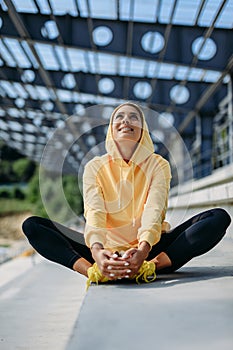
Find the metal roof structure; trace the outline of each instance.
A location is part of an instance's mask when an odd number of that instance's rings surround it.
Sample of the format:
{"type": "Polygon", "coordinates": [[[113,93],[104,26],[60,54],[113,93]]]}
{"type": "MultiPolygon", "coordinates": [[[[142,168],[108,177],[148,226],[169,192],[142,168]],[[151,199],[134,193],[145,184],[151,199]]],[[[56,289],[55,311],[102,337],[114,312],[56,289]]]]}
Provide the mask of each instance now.
{"type": "MultiPolygon", "coordinates": [[[[79,140],[73,146],[73,153],[69,159],[70,168],[76,169],[85,154],[104,139],[106,115],[114,106],[125,100],[135,100],[142,105],[158,112],[165,119],[171,121],[183,138],[192,138],[195,131],[195,116],[199,114],[203,117],[213,115],[218,109],[218,105],[227,92],[227,87],[233,71],[233,0],[64,0],[5,0],[0,3],[0,138],[29,157],[39,161],[51,134],[55,129],[64,126],[69,116],[76,116],[71,125],[66,125],[70,147],[74,137],[72,129],[79,130],[79,140]],[[96,105],[101,106],[97,114],[88,115],[87,108],[96,105]]],[[[59,151],[59,141],[55,142],[59,151]]]]}

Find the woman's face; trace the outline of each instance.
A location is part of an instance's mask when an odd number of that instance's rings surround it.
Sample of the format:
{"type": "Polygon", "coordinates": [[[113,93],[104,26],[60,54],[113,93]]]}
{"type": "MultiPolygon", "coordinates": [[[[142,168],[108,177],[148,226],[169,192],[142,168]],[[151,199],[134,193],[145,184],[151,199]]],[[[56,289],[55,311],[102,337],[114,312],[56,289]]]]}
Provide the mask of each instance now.
{"type": "Polygon", "coordinates": [[[140,140],[141,136],[142,126],[142,122],[140,114],[138,110],[134,107],[130,105],[124,105],[118,109],[113,118],[112,125],[112,131],[113,137],[115,141],[126,140],[130,140],[136,142],[140,140]]]}

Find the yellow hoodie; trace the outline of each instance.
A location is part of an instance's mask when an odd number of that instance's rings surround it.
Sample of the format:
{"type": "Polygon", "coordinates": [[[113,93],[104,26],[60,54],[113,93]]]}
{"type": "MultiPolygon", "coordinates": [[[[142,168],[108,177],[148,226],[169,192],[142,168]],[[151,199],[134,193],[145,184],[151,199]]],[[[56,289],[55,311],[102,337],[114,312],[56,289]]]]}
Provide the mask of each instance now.
{"type": "Polygon", "coordinates": [[[169,163],[159,155],[154,153],[154,148],[153,143],[150,137],[144,115],[142,115],[143,123],[142,135],[137,147],[128,163],[124,161],[112,136],[112,130],[111,126],[113,116],[116,112],[116,108],[111,117],[106,139],[106,147],[107,153],[102,156],[93,158],[85,167],[83,178],[84,210],[86,221],[84,236],[87,246],[91,247],[96,242],[102,243],[105,248],[112,250],[126,250],[132,247],[137,247],[140,242],[145,241],[152,246],[160,240],[163,223],[165,218],[171,175],[169,163]]]}

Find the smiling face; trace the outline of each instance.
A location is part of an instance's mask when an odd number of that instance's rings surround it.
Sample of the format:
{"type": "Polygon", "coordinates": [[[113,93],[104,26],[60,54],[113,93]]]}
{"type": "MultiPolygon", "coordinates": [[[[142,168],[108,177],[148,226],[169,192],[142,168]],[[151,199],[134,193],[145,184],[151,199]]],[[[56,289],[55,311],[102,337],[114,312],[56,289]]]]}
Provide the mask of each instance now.
{"type": "Polygon", "coordinates": [[[141,137],[142,127],[142,120],[140,114],[140,112],[136,108],[131,105],[125,105],[121,106],[116,112],[113,117],[112,124],[112,133],[114,140],[118,142],[126,140],[137,142],[139,141],[141,137]]]}

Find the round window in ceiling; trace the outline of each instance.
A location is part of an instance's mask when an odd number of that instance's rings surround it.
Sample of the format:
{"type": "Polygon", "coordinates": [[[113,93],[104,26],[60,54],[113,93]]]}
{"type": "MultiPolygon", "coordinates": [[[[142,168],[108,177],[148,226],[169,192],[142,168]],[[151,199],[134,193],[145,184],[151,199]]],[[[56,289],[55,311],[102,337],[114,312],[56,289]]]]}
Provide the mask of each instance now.
{"type": "Polygon", "coordinates": [[[171,100],[177,104],[183,104],[187,102],[190,96],[190,94],[188,88],[184,86],[178,85],[176,85],[172,87],[170,91],[170,96],[171,100]]]}
{"type": "Polygon", "coordinates": [[[204,37],[199,37],[194,40],[192,44],[192,51],[194,55],[197,55],[198,59],[201,60],[209,60],[213,58],[216,53],[217,49],[216,45],[213,39],[209,38],[208,37],[205,41],[204,37]]]}
{"type": "Polygon", "coordinates": [[[156,142],[163,142],[165,138],[165,137],[164,133],[160,130],[153,130],[152,133],[152,137],[155,143],[156,142]]]}
{"type": "Polygon", "coordinates": [[[172,113],[164,112],[160,114],[158,118],[159,125],[164,128],[170,128],[173,124],[174,126],[174,117],[172,113]]]}
{"type": "Polygon", "coordinates": [[[45,22],[43,27],[41,29],[41,33],[44,38],[53,39],[57,38],[59,34],[59,32],[55,21],[51,20],[45,22]]]}
{"type": "Polygon", "coordinates": [[[19,97],[19,99],[18,97],[15,101],[15,105],[19,108],[23,108],[25,105],[25,100],[24,99],[19,97]]]}
{"type": "Polygon", "coordinates": [[[90,146],[94,146],[96,143],[95,137],[93,135],[89,135],[86,140],[87,144],[90,146]]]}
{"type": "Polygon", "coordinates": [[[33,82],[35,79],[35,72],[31,70],[26,70],[22,73],[21,78],[21,80],[25,83],[29,82],[33,82]]]}
{"type": "Polygon", "coordinates": [[[108,94],[110,93],[114,90],[115,84],[113,80],[109,78],[103,78],[99,80],[98,85],[99,91],[104,94],[108,94]]]}
{"type": "Polygon", "coordinates": [[[150,84],[147,82],[137,82],[134,86],[133,91],[135,96],[140,99],[145,99],[151,96],[152,92],[152,88],[150,84]]]}
{"type": "Polygon", "coordinates": [[[109,27],[105,26],[97,26],[93,31],[93,40],[96,45],[101,46],[105,46],[109,44],[112,40],[113,36],[112,30],[109,27]]]}
{"type": "Polygon", "coordinates": [[[73,74],[67,73],[69,74],[65,74],[61,82],[62,86],[65,88],[72,89],[76,86],[76,82],[73,74]]]}
{"type": "Polygon", "coordinates": [[[42,103],[42,109],[45,111],[52,111],[54,107],[54,106],[53,102],[49,101],[46,101],[42,103]]]}
{"type": "Polygon", "coordinates": [[[84,116],[85,114],[85,109],[83,105],[82,104],[78,104],[74,107],[74,111],[72,111],[76,114],[81,115],[79,116],[84,116]]]}
{"type": "Polygon", "coordinates": [[[165,42],[163,35],[158,32],[150,32],[152,31],[145,33],[142,38],[141,41],[142,48],[147,52],[154,54],[159,52],[163,49],[165,42]]]}

